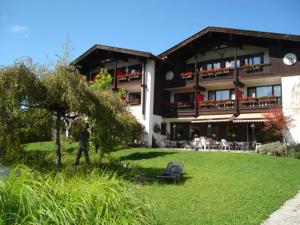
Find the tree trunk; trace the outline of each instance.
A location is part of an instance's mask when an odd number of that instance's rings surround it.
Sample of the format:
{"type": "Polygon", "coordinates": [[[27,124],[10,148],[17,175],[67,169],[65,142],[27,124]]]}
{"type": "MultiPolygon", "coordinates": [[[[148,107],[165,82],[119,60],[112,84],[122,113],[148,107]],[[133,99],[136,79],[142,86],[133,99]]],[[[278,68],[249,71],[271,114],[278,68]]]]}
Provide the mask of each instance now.
{"type": "Polygon", "coordinates": [[[61,150],[60,133],[60,114],[57,114],[55,125],[55,138],[56,154],[56,158],[55,163],[59,166],[61,166],[61,150]]]}

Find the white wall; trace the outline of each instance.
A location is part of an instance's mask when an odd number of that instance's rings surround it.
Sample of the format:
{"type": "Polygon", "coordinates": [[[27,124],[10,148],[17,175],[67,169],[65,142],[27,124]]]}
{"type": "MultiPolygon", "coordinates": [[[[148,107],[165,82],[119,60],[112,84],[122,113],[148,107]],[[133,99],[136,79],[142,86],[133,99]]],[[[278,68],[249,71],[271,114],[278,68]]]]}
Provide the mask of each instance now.
{"type": "Polygon", "coordinates": [[[144,134],[145,141],[150,148],[152,145],[153,125],[154,125],[153,114],[154,95],[154,91],[155,71],[155,64],[154,60],[148,58],[147,63],[145,69],[145,82],[147,86],[145,89],[145,114],[143,118],[144,118],[145,122],[144,127],[145,125],[145,136],[144,134]]]}
{"type": "Polygon", "coordinates": [[[282,78],[282,105],[284,114],[292,117],[294,120],[291,125],[289,129],[290,137],[288,141],[291,143],[300,143],[300,75],[295,76],[283,77],[282,78]]]}

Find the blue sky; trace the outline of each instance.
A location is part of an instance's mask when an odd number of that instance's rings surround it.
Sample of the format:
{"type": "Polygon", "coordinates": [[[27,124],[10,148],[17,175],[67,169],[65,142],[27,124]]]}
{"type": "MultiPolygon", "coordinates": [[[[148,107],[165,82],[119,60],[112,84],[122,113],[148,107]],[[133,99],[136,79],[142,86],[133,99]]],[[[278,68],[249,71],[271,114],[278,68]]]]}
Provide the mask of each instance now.
{"type": "Polygon", "coordinates": [[[55,55],[60,53],[63,44],[68,38],[72,47],[72,56],[73,60],[96,43],[152,52],[154,54],[158,54],[191,35],[208,26],[217,26],[283,33],[296,34],[300,35],[300,0],[256,0],[246,1],[240,0],[236,1],[206,0],[149,0],[145,1],[139,0],[47,0],[0,0],[0,65],[10,65],[14,59],[26,56],[32,57],[35,62],[46,63],[55,59],[55,55]]]}

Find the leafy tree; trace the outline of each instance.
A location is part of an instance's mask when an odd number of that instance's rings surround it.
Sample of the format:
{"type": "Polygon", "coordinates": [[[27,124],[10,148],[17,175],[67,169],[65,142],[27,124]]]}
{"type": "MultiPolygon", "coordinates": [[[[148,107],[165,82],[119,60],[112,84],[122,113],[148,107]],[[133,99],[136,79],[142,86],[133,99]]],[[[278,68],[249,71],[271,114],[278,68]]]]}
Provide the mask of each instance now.
{"type": "Polygon", "coordinates": [[[103,117],[103,115],[96,113],[91,116],[93,122],[91,140],[94,145],[96,150],[100,149],[100,154],[103,154],[129,142],[141,135],[142,127],[138,122],[134,116],[129,112],[126,104],[119,99],[124,94],[124,90],[119,90],[115,92],[111,90],[111,77],[109,73],[105,70],[101,70],[97,76],[94,82],[91,82],[90,87],[98,97],[102,103],[110,109],[110,113],[103,117]]]}
{"type": "Polygon", "coordinates": [[[287,144],[288,136],[289,136],[288,131],[289,127],[293,126],[293,118],[290,116],[285,116],[281,108],[274,108],[267,111],[269,112],[264,113],[265,122],[264,123],[265,126],[263,130],[267,133],[280,139],[285,143],[287,151],[286,155],[288,155],[288,148],[287,144]]]}
{"type": "Polygon", "coordinates": [[[40,81],[36,79],[36,75],[29,69],[33,66],[30,61],[25,61],[21,63],[15,63],[14,65],[0,69],[0,162],[7,161],[17,160],[20,154],[21,148],[21,139],[22,129],[28,129],[30,126],[39,116],[44,117],[48,113],[40,109],[39,115],[32,115],[30,107],[35,106],[41,102],[43,98],[44,88],[40,81]]]}

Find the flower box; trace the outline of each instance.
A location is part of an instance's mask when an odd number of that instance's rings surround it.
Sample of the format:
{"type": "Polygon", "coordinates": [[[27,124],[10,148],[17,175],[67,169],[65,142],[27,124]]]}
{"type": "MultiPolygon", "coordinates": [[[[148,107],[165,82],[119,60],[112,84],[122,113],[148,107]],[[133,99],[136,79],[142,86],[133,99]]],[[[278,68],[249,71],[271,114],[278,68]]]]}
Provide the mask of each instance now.
{"type": "Polygon", "coordinates": [[[240,103],[244,104],[249,103],[255,103],[257,100],[257,98],[253,97],[247,97],[242,99],[241,98],[240,103]]]}
{"type": "Polygon", "coordinates": [[[228,75],[230,72],[230,68],[219,68],[221,69],[217,69],[216,68],[215,73],[216,76],[221,75],[228,75]]]}
{"type": "Polygon", "coordinates": [[[118,81],[123,81],[128,80],[128,77],[126,73],[122,74],[117,74],[117,77],[118,81]]]}
{"type": "Polygon", "coordinates": [[[181,73],[180,74],[181,78],[184,79],[191,79],[193,74],[193,72],[183,72],[181,73]]]}
{"type": "Polygon", "coordinates": [[[130,73],[129,72],[128,77],[130,80],[139,79],[141,77],[141,73],[139,72],[133,72],[135,73],[130,73]]]}

